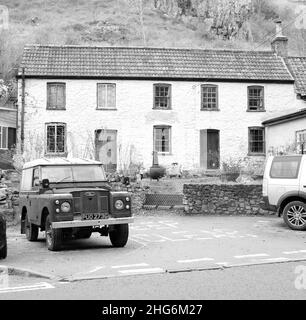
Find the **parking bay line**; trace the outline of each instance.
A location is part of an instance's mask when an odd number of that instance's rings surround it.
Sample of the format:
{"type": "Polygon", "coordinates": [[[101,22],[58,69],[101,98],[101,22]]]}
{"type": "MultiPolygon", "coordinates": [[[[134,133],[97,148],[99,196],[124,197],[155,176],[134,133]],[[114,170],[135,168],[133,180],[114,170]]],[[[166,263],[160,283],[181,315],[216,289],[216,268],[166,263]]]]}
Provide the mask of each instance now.
{"type": "Polygon", "coordinates": [[[287,255],[291,254],[306,253],[306,250],[296,250],[294,251],[285,251],[281,253],[285,254],[289,254],[287,255]]]}
{"type": "Polygon", "coordinates": [[[146,263],[141,263],[137,264],[133,264],[125,265],[120,265],[112,266],[111,268],[115,269],[124,268],[139,267],[143,267],[150,266],[146,263]]]}
{"type": "Polygon", "coordinates": [[[243,258],[247,258],[260,257],[268,257],[269,255],[270,254],[262,253],[258,253],[260,254],[256,254],[240,255],[235,256],[233,257],[239,259],[243,258]]]}
{"type": "Polygon", "coordinates": [[[212,261],[215,259],[211,258],[197,258],[195,259],[191,259],[181,260],[177,260],[178,263],[191,263],[195,262],[208,261],[212,261]]]}
{"type": "Polygon", "coordinates": [[[42,282],[34,285],[21,286],[17,287],[12,287],[0,288],[0,293],[12,293],[17,292],[30,291],[44,289],[54,289],[55,287],[51,285],[52,284],[46,282],[42,282]]]}

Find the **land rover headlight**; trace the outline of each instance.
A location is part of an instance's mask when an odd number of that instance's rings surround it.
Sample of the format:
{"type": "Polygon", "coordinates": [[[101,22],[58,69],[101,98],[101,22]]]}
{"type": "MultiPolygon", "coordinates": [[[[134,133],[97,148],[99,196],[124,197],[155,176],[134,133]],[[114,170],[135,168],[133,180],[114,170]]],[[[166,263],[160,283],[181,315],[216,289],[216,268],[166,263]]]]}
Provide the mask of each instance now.
{"type": "Polygon", "coordinates": [[[122,210],[124,208],[124,204],[122,200],[116,200],[115,203],[115,208],[118,210],[122,210]]]}
{"type": "Polygon", "coordinates": [[[69,202],[66,201],[62,203],[61,206],[61,211],[65,213],[70,212],[71,207],[69,202]]]}

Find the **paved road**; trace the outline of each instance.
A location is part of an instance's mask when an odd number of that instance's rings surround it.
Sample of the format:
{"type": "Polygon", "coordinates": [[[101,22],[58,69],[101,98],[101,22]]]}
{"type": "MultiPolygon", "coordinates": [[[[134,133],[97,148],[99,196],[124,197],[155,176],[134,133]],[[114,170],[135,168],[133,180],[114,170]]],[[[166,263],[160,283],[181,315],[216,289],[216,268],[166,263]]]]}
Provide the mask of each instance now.
{"type": "Polygon", "coordinates": [[[133,276],[60,283],[48,281],[37,281],[30,286],[22,288],[18,292],[18,287],[13,287],[12,292],[4,291],[0,294],[0,299],[66,299],[118,300],[125,299],[129,300],[181,299],[203,300],[210,299],[301,299],[306,300],[306,288],[296,289],[295,284],[299,275],[294,272],[299,271],[302,267],[306,269],[306,263],[284,263],[248,266],[217,270],[208,270],[178,273],[150,274],[133,276]]]}
{"type": "MultiPolygon", "coordinates": [[[[28,242],[23,235],[12,232],[8,236],[9,255],[7,259],[0,262],[1,266],[7,266],[26,269],[44,274],[53,278],[52,286],[60,280],[61,285],[68,282],[87,279],[119,278],[121,282],[123,277],[128,277],[136,275],[160,274],[161,276],[170,275],[180,272],[212,269],[216,271],[239,266],[264,264],[299,261],[306,263],[306,232],[299,232],[288,229],[279,217],[241,217],[162,215],[160,216],[139,216],[135,218],[135,223],[131,225],[129,242],[125,248],[113,248],[108,238],[94,234],[90,239],[66,242],[61,252],[51,252],[46,249],[44,239],[44,234],[40,233],[40,239],[36,242],[28,242]]],[[[38,284],[37,279],[33,278],[31,283],[38,284]]],[[[47,279],[40,279],[41,283],[47,279]]],[[[22,285],[22,281],[17,282],[22,285]]]]}

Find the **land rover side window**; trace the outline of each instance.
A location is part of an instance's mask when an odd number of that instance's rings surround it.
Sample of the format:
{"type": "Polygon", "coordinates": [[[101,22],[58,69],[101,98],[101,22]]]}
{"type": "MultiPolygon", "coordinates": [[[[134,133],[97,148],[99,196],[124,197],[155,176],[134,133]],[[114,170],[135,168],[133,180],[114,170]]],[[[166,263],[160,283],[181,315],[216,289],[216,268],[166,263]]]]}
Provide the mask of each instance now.
{"type": "Polygon", "coordinates": [[[298,176],[299,168],[301,160],[301,156],[291,156],[293,157],[287,156],[289,157],[275,157],[273,160],[270,172],[270,178],[287,179],[296,179],[298,176]]]}
{"type": "Polygon", "coordinates": [[[29,168],[31,169],[24,169],[22,172],[22,176],[21,191],[30,191],[32,188],[32,182],[33,172],[33,168],[29,168]]]}
{"type": "Polygon", "coordinates": [[[39,186],[39,168],[34,168],[33,173],[32,186],[35,187],[39,186]]]}

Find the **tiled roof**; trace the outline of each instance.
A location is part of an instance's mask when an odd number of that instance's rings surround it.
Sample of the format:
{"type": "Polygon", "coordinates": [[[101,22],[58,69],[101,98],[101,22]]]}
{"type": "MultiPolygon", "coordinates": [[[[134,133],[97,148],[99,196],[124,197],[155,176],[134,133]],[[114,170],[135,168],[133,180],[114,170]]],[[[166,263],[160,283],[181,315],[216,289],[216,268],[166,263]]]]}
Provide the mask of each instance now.
{"type": "MultiPolygon", "coordinates": [[[[272,52],[266,51],[243,51],[221,50],[181,49],[147,48],[126,47],[58,46],[31,45],[25,47],[21,67],[25,67],[25,76],[32,77],[85,77],[109,78],[178,79],[246,80],[273,81],[294,81],[281,59],[272,52]]],[[[21,72],[20,67],[19,76],[21,72]]]]}
{"type": "Polygon", "coordinates": [[[295,86],[296,92],[302,96],[306,96],[306,57],[289,57],[285,59],[285,61],[295,80],[295,86]]]}

